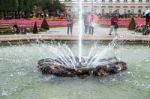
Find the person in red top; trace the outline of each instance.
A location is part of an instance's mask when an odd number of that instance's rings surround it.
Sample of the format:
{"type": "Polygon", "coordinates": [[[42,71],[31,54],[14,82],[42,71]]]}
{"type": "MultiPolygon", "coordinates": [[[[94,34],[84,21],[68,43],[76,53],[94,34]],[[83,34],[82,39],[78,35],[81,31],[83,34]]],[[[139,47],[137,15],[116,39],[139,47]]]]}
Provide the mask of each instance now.
{"type": "Polygon", "coordinates": [[[113,15],[111,18],[111,22],[110,31],[109,35],[111,35],[114,29],[115,32],[115,35],[117,35],[118,23],[118,19],[116,15],[113,15]]]}

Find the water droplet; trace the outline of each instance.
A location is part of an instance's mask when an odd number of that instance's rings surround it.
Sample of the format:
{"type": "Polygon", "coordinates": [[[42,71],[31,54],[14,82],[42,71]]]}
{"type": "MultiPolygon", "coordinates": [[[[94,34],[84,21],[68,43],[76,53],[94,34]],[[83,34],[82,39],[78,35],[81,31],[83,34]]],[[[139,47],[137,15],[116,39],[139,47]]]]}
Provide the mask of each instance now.
{"type": "Polygon", "coordinates": [[[11,74],[9,75],[12,77],[15,75],[11,74]]]}
{"type": "Polygon", "coordinates": [[[4,90],[3,90],[1,95],[4,96],[6,96],[8,93],[8,91],[4,90]]]}

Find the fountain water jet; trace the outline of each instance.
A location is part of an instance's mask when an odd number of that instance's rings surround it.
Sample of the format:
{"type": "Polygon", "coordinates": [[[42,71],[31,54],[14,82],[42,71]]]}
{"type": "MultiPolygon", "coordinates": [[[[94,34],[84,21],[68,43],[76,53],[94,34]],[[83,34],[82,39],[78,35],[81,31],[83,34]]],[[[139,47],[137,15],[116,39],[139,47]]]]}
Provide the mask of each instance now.
{"type": "Polygon", "coordinates": [[[50,52],[56,57],[52,58],[43,59],[38,62],[38,66],[39,70],[41,70],[43,74],[52,74],[58,76],[67,76],[71,77],[78,76],[91,76],[89,75],[98,76],[105,76],[109,75],[114,74],[127,69],[126,63],[119,60],[115,57],[110,57],[105,58],[106,54],[113,49],[116,45],[116,43],[117,37],[115,37],[111,43],[105,48],[101,51],[96,47],[92,47],[90,52],[89,53],[88,57],[83,57],[82,54],[82,46],[83,20],[83,0],[79,0],[78,4],[79,4],[79,17],[78,23],[79,33],[78,52],[78,57],[74,56],[73,52],[70,49],[70,48],[65,45],[51,46],[50,47],[51,51],[50,52]]]}
{"type": "Polygon", "coordinates": [[[79,0],[79,43],[78,41],[79,45],[78,43],[79,47],[79,61],[81,64],[82,52],[82,36],[83,30],[82,25],[83,27],[83,21],[82,17],[83,13],[83,0],[79,0]]]}

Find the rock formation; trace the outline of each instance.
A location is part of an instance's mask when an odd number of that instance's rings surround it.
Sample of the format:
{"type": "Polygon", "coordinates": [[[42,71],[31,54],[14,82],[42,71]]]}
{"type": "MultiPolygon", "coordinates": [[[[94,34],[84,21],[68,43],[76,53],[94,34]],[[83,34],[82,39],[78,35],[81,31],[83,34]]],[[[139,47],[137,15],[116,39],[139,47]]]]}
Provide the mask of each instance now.
{"type": "MultiPolygon", "coordinates": [[[[123,71],[127,69],[127,66],[125,62],[120,61],[115,57],[110,58],[106,59],[103,59],[99,60],[99,63],[101,64],[94,66],[86,66],[86,64],[82,65],[84,63],[79,63],[79,60],[77,56],[75,59],[75,61],[79,64],[76,66],[65,66],[65,62],[63,62],[60,58],[56,59],[50,59],[50,58],[39,60],[38,65],[39,70],[44,74],[49,74],[57,76],[66,77],[74,77],[78,76],[78,77],[95,76],[101,76],[101,77],[110,75],[118,73],[121,71],[123,71]]],[[[83,62],[87,59],[83,58],[82,59],[83,62]]],[[[90,60],[91,59],[87,60],[90,61],[90,60]]]]}

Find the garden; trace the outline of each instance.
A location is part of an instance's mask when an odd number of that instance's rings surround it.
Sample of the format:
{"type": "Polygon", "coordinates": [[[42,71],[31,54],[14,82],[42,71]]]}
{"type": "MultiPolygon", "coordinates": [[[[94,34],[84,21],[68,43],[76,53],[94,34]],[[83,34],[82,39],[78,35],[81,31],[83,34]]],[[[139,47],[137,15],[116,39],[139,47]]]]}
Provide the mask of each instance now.
{"type": "MultiPolygon", "coordinates": [[[[19,29],[23,28],[26,29],[27,32],[32,32],[32,31],[35,26],[34,27],[36,21],[36,27],[37,27],[39,31],[44,31],[45,29],[46,28],[42,28],[42,24],[44,20],[45,19],[39,18],[34,18],[26,19],[20,18],[22,19],[14,19],[4,20],[0,20],[1,27],[0,28],[0,34],[13,34],[14,32],[12,29],[14,24],[18,26],[19,29]]],[[[68,22],[66,21],[68,20],[56,17],[52,17],[50,18],[46,18],[45,21],[47,26],[48,24],[48,27],[61,27],[66,26],[68,22]]]]}
{"type": "MultiPolygon", "coordinates": [[[[132,18],[119,18],[119,22],[118,23],[119,27],[129,28],[128,27],[130,22],[132,18]]],[[[145,24],[145,22],[144,18],[134,18],[135,22],[136,22],[136,26],[140,26],[145,24]]],[[[106,26],[110,26],[111,22],[110,19],[101,19],[100,21],[101,25],[106,26]]]]}

